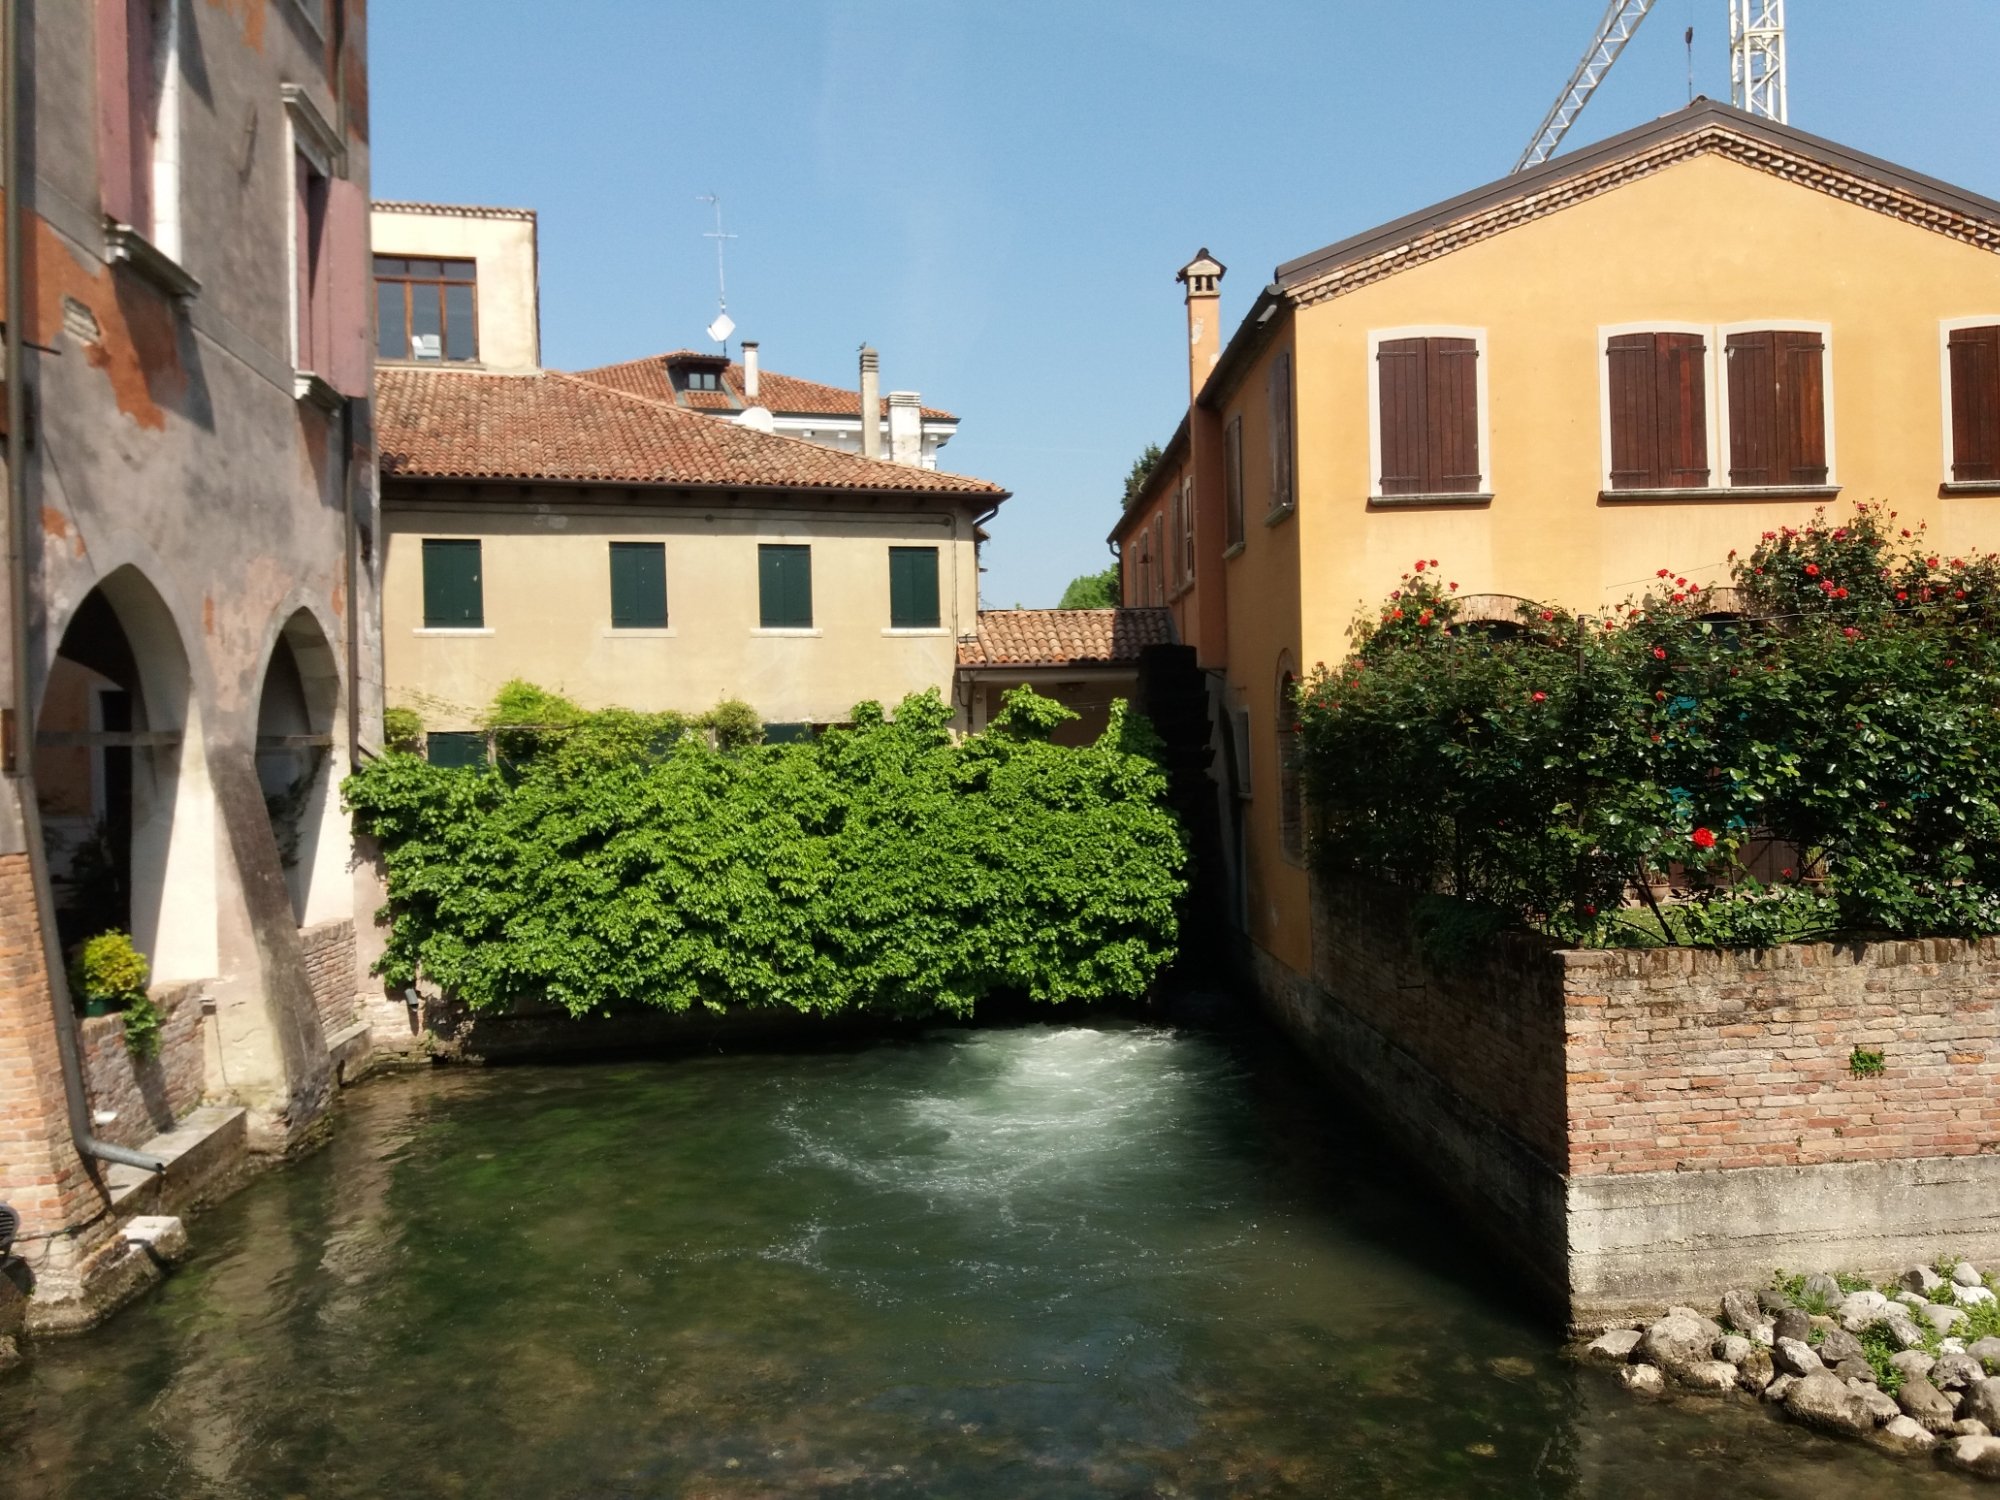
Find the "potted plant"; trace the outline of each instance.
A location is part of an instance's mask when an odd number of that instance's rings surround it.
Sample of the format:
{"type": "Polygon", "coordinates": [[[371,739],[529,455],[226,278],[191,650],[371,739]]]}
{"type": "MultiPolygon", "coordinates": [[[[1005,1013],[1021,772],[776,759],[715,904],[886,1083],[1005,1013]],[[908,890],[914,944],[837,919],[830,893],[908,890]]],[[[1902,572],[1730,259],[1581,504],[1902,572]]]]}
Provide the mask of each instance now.
{"type": "Polygon", "coordinates": [[[137,951],[128,934],[114,929],[88,939],[78,947],[72,959],[70,980],[74,996],[80,1001],[85,1016],[100,1016],[124,1010],[127,1049],[142,1060],[157,1053],[162,1016],[147,994],[150,972],[146,957],[137,951]]]}

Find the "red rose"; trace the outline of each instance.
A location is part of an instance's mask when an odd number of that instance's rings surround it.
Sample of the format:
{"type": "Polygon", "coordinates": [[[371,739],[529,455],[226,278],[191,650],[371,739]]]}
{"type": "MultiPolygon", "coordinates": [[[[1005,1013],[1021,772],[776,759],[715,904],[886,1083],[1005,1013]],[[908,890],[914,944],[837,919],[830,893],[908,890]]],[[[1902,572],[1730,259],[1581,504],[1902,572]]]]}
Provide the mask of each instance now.
{"type": "Polygon", "coordinates": [[[1543,691],[1537,690],[1532,693],[1532,701],[1538,703],[1545,702],[1547,694],[1543,691]]]}
{"type": "Polygon", "coordinates": [[[1665,649],[1657,646],[1653,648],[1653,654],[1656,659],[1666,659],[1667,653],[1665,649]]]}
{"type": "Polygon", "coordinates": [[[1698,827],[1692,833],[1691,840],[1699,849],[1710,849],[1716,844],[1716,838],[1713,832],[1705,827],[1698,827]]]}
{"type": "Polygon", "coordinates": [[[1817,564],[1811,563],[1807,563],[1804,567],[1805,573],[1809,576],[1817,576],[1820,570],[1817,564]]]}

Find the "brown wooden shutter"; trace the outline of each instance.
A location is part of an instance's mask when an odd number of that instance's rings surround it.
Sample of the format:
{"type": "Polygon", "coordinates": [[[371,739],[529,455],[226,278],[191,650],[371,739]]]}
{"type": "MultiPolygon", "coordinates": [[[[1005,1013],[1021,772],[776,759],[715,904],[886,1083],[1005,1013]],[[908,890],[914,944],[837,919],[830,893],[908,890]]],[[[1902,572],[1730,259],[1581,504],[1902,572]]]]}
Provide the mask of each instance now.
{"type": "Polygon", "coordinates": [[[2000,325],[1955,329],[1948,334],[1953,459],[1951,477],[1954,482],[2000,481],[2000,325]]]}
{"type": "Polygon", "coordinates": [[[1658,382],[1656,378],[1654,335],[1647,332],[1614,336],[1606,342],[1611,450],[1610,486],[1613,490],[1653,488],[1662,485],[1658,437],[1658,382]]]}
{"type": "Polygon", "coordinates": [[[1730,334],[1725,342],[1730,430],[1729,480],[1732,486],[1765,486],[1787,482],[1779,477],[1774,449],[1776,390],[1775,334],[1766,331],[1730,334]]]}
{"type": "Polygon", "coordinates": [[[1381,495],[1428,493],[1426,466],[1427,393],[1425,342],[1422,338],[1384,340],[1378,347],[1378,388],[1380,417],[1381,495]]]}
{"type": "Polygon", "coordinates": [[[1824,377],[1824,342],[1820,333],[1788,331],[1776,334],[1778,385],[1775,400],[1778,423],[1776,450],[1781,484],[1824,485],[1828,474],[1825,446],[1824,377]]]}
{"type": "Polygon", "coordinates": [[[1707,449],[1706,380],[1706,344],[1701,334],[1663,333],[1654,335],[1654,398],[1656,414],[1655,485],[1666,488],[1699,488],[1708,486],[1710,473],[1707,449]]]}
{"type": "Polygon", "coordinates": [[[1435,493],[1473,493],[1479,490],[1482,477],[1479,454],[1479,426],[1476,340],[1462,338],[1436,338],[1427,341],[1429,491],[1435,493]]]}

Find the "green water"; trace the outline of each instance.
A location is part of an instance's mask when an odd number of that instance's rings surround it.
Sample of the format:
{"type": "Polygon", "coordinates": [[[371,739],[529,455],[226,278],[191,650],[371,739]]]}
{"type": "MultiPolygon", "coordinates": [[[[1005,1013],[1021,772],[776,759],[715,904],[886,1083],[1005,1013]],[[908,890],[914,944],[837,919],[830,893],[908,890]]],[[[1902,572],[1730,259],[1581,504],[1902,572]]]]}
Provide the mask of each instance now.
{"type": "Polygon", "coordinates": [[[194,1222],[197,1255],[162,1288],[92,1336],[39,1347],[28,1369],[0,1381],[0,1494],[38,1497],[711,1496],[1435,1496],[1860,1497],[1975,1494],[1968,1482],[1805,1434],[1749,1406],[1640,1404],[1596,1371],[1571,1368],[1396,1160],[1266,1043],[1120,1025],[949,1032],[850,1052],[425,1074],[375,1082],[344,1099],[333,1143],[194,1222]]]}

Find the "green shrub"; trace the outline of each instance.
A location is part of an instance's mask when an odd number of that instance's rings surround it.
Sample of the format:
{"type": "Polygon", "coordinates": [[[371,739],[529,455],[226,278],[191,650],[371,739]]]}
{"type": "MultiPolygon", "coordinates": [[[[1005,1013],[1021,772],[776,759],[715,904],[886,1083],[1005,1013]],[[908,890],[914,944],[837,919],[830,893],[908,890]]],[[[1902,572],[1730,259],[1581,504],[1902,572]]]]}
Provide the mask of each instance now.
{"type": "Polygon", "coordinates": [[[1844,525],[1826,520],[1767,533],[1751,555],[1729,561],[1743,620],[1716,619],[1709,591],[1663,568],[1654,592],[1601,618],[1529,605],[1501,629],[1463,619],[1456,586],[1419,561],[1338,669],[1316,668],[1301,695],[1302,756],[1319,864],[1477,903],[1566,941],[1752,945],[1845,933],[1969,935],[2000,931],[2000,570],[1994,557],[1940,558],[1908,531],[1892,538],[1894,513],[1862,505],[1844,525]],[[1773,837],[1800,852],[1773,886],[1740,879],[1739,853],[1753,837],[1773,837]],[[1623,906],[1628,885],[1649,899],[1654,874],[1670,875],[1688,900],[1635,911],[1623,906]]]}
{"type": "Polygon", "coordinates": [[[852,723],[800,744],[720,749],[687,735],[664,750],[583,760],[555,745],[517,762],[506,776],[453,774],[409,757],[385,757],[348,778],[343,790],[363,829],[381,841],[388,877],[390,936],[380,971],[398,987],[422,974],[475,1009],[542,996],[577,1015],[635,1002],[668,1008],[778,1005],[805,1011],[967,1012],[988,995],[1015,992],[1048,1002],[1139,995],[1173,954],[1185,858],[1179,826],[1162,804],[1166,780],[1121,704],[1096,745],[1065,749],[1047,741],[1065,710],[1021,688],[987,734],[955,742],[948,708],[935,692],[905,698],[891,719],[875,703],[856,706],[852,723]]]}
{"type": "Polygon", "coordinates": [[[420,753],[423,745],[424,723],[420,714],[414,709],[406,707],[392,707],[384,709],[383,722],[383,735],[385,748],[392,751],[413,754],[420,753]]]}
{"type": "Polygon", "coordinates": [[[760,744],[764,735],[763,723],[754,709],[742,700],[731,699],[720,702],[700,718],[699,724],[713,734],[716,747],[727,752],[760,744]]]}
{"type": "Polygon", "coordinates": [[[73,955],[69,977],[74,998],[91,1007],[92,1003],[124,1012],[124,1041],[129,1051],[142,1060],[157,1055],[163,1016],[146,991],[150,976],[149,964],[126,933],[114,930],[101,933],[80,944],[73,955]]]}

